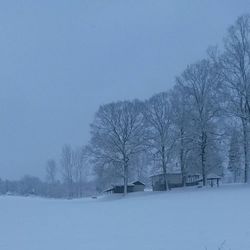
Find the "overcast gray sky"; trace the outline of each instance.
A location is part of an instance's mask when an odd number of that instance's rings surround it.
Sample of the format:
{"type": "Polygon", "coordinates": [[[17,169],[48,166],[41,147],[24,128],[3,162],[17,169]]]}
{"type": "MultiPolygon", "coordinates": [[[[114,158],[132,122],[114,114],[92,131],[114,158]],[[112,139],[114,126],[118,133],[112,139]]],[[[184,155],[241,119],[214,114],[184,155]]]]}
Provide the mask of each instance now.
{"type": "Polygon", "coordinates": [[[137,98],[144,99],[149,97],[154,93],[168,89],[173,85],[174,79],[187,65],[203,57],[208,46],[221,43],[227,28],[239,15],[250,12],[250,0],[110,0],[44,0],[40,1],[26,0],[0,1],[0,163],[0,178],[18,178],[25,174],[44,176],[44,168],[47,158],[59,158],[62,144],[69,143],[75,146],[87,143],[89,139],[89,124],[100,104],[112,101],[137,98]]]}

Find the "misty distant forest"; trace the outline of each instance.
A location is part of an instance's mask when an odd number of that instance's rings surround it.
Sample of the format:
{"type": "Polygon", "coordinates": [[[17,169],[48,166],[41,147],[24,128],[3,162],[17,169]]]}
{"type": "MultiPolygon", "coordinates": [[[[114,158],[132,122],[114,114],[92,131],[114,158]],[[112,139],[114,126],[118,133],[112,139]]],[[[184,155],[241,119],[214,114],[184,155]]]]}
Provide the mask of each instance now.
{"type": "Polygon", "coordinates": [[[124,193],[127,194],[127,186],[130,181],[139,180],[146,184],[150,188],[150,178],[153,174],[160,173],[165,176],[165,190],[168,190],[167,173],[181,172],[184,187],[187,173],[199,173],[202,177],[202,185],[206,187],[206,176],[211,173],[219,175],[224,183],[248,183],[250,179],[249,174],[249,152],[250,98],[250,15],[241,15],[225,34],[222,47],[208,47],[207,56],[195,62],[190,62],[180,75],[176,76],[174,87],[161,93],[155,94],[147,100],[128,100],[108,103],[99,107],[90,126],[91,134],[91,139],[87,145],[76,147],[67,144],[63,145],[59,162],[48,155],[48,161],[44,163],[44,180],[34,176],[26,175],[17,181],[0,179],[0,194],[31,195],[58,198],[74,198],[95,195],[102,192],[113,184],[120,183],[124,184],[124,193]]]}

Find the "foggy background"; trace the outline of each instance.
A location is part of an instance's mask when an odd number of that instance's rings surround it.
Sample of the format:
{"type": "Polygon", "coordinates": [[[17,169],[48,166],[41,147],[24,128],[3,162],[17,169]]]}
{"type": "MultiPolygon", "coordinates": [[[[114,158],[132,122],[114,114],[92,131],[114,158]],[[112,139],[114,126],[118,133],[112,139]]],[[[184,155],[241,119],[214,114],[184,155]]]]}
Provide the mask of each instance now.
{"type": "Polygon", "coordinates": [[[100,104],[118,100],[138,98],[145,99],[156,93],[167,89],[173,85],[175,76],[182,72],[187,64],[204,57],[208,46],[220,43],[229,25],[233,24],[239,15],[250,12],[250,0],[203,0],[184,1],[168,0],[117,0],[31,1],[0,1],[0,163],[0,178],[16,179],[27,173],[44,177],[44,168],[48,158],[59,158],[62,145],[68,143],[75,146],[87,143],[89,138],[89,125],[100,104]]]}

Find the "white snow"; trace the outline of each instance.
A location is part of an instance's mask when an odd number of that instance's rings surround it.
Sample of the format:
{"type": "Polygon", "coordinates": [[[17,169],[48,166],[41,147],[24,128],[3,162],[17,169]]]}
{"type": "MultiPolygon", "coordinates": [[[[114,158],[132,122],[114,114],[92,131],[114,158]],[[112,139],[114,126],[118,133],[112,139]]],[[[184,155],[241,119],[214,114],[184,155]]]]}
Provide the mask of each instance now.
{"type": "Polygon", "coordinates": [[[250,250],[250,185],[233,185],[216,188],[196,189],[198,188],[176,189],[166,193],[156,193],[148,192],[129,195],[126,199],[116,195],[95,199],[67,200],[55,200],[23,197],[0,196],[0,250],[111,250],[188,250],[217,250],[224,241],[223,250],[250,250]]]}

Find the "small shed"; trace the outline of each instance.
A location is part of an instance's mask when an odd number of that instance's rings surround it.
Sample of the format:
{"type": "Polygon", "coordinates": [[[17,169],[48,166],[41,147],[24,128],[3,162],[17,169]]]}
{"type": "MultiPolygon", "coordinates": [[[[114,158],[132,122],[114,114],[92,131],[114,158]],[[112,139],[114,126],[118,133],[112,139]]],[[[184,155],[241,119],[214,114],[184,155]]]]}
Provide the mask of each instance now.
{"type": "Polygon", "coordinates": [[[212,187],[215,185],[218,187],[219,187],[219,183],[221,179],[221,176],[217,175],[213,173],[209,173],[211,174],[208,174],[206,178],[209,185],[212,187]]]}
{"type": "MultiPolygon", "coordinates": [[[[113,188],[113,193],[124,193],[124,185],[114,185],[113,188]]],[[[128,193],[133,192],[133,190],[134,186],[132,184],[128,184],[127,187],[127,191],[128,193]]]]}
{"type": "Polygon", "coordinates": [[[103,193],[110,194],[112,194],[114,189],[112,188],[114,187],[111,187],[103,191],[103,193]]]}
{"type": "Polygon", "coordinates": [[[143,192],[145,188],[145,184],[140,181],[135,181],[131,183],[133,186],[133,192],[143,192]]]}
{"type": "MultiPolygon", "coordinates": [[[[167,175],[167,179],[169,188],[180,187],[182,186],[182,174],[180,173],[168,173],[167,175]]],[[[152,184],[153,191],[163,191],[165,190],[164,175],[165,174],[157,174],[159,175],[155,175],[151,176],[152,184]]]]}
{"type": "Polygon", "coordinates": [[[201,174],[197,173],[193,173],[195,174],[188,174],[186,177],[186,186],[193,186],[197,185],[202,181],[202,177],[201,174]]]}
{"type": "MultiPolygon", "coordinates": [[[[137,192],[143,192],[145,188],[145,184],[139,181],[135,181],[133,182],[128,184],[127,187],[127,191],[128,193],[137,192]]],[[[124,193],[124,185],[112,185],[112,187],[104,191],[104,193],[111,193],[109,194],[114,193],[124,193]]]]}
{"type": "MultiPolygon", "coordinates": [[[[169,188],[172,188],[183,187],[184,183],[183,182],[183,177],[181,173],[168,173],[167,175],[167,179],[169,188]]],[[[153,191],[163,191],[165,190],[164,179],[164,174],[157,174],[159,175],[155,175],[151,176],[152,184],[153,191]]],[[[201,178],[200,174],[190,174],[186,176],[186,185],[189,186],[193,186],[198,185],[201,179],[201,178]]]]}

